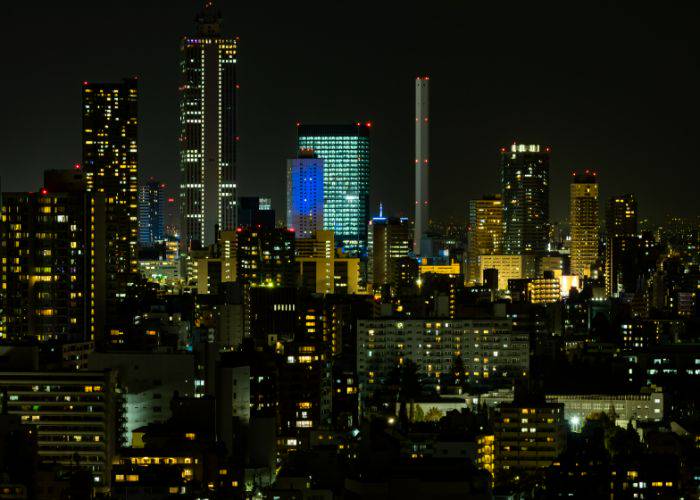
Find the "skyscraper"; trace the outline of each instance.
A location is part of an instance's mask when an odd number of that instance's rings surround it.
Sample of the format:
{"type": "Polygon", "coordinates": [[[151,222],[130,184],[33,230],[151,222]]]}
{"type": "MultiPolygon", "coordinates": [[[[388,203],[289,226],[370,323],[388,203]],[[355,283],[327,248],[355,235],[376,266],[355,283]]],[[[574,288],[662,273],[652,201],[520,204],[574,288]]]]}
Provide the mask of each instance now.
{"type": "Polygon", "coordinates": [[[598,213],[598,185],[596,179],[596,172],[587,170],[581,173],[574,173],[573,181],[570,187],[570,217],[571,239],[571,274],[579,276],[590,276],[591,267],[598,258],[598,234],[599,230],[598,213]]]}
{"type": "Polygon", "coordinates": [[[550,148],[537,145],[514,144],[509,149],[501,147],[501,174],[504,228],[504,253],[514,255],[533,253],[542,253],[547,250],[549,215],[549,160],[550,148]]]}
{"type": "Polygon", "coordinates": [[[368,281],[374,285],[375,290],[385,284],[394,283],[395,260],[408,256],[411,249],[411,233],[409,221],[406,217],[384,217],[380,209],[380,216],[372,218],[370,222],[369,239],[370,237],[369,250],[368,281]]]}
{"type": "Polygon", "coordinates": [[[367,227],[369,220],[370,136],[371,122],[340,125],[297,125],[298,149],[312,149],[318,157],[324,160],[324,194],[323,229],[335,231],[336,245],[342,245],[345,252],[350,255],[365,256],[367,249],[367,227]]]}
{"type": "Polygon", "coordinates": [[[165,185],[152,179],[139,188],[139,245],[144,246],[153,246],[155,243],[163,241],[165,237],[164,220],[164,191],[165,185]]]}
{"type": "Polygon", "coordinates": [[[637,234],[637,203],[634,194],[625,194],[611,197],[608,200],[606,208],[606,229],[607,237],[634,236],[637,234]]]}
{"type": "Polygon", "coordinates": [[[429,167],[430,163],[429,152],[429,77],[416,77],[415,86],[415,216],[413,245],[415,255],[423,255],[422,241],[428,228],[429,218],[429,167]]]}
{"type": "Polygon", "coordinates": [[[138,156],[137,79],[129,78],[120,83],[83,83],[83,169],[86,175],[87,189],[92,192],[104,194],[106,207],[107,285],[107,323],[119,317],[117,307],[126,296],[127,290],[138,274],[137,247],[138,217],[138,156]]]}
{"type": "Polygon", "coordinates": [[[324,219],[323,215],[324,205],[324,160],[317,157],[312,150],[300,150],[297,158],[287,160],[287,226],[295,230],[297,238],[309,238],[317,231],[323,230],[324,219]]]}
{"type": "Polygon", "coordinates": [[[180,192],[181,214],[181,246],[186,249],[193,240],[205,246],[213,244],[216,240],[218,231],[233,230],[236,226],[236,143],[237,139],[236,106],[237,86],[236,71],[238,38],[221,35],[221,17],[212,0],[206,0],[204,8],[197,18],[197,35],[184,37],[181,44],[180,131],[180,159],[181,179],[180,192]]]}
{"type": "Polygon", "coordinates": [[[73,170],[52,170],[45,173],[44,187],[33,193],[4,193],[0,227],[0,287],[3,291],[0,307],[0,338],[16,342],[25,340],[74,342],[99,340],[104,330],[105,312],[105,195],[100,192],[87,192],[85,174],[77,167],[73,170]]]}
{"type": "Polygon", "coordinates": [[[485,195],[480,199],[468,201],[467,250],[467,259],[466,280],[468,284],[480,283],[483,277],[479,275],[479,255],[494,255],[501,254],[503,250],[503,203],[500,195],[485,195]]]}

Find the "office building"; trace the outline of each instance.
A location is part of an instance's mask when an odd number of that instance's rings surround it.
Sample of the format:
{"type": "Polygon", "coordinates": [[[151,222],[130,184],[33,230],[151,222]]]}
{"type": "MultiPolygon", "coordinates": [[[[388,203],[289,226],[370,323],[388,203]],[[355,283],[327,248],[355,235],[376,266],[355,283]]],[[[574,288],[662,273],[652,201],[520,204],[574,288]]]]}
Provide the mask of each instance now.
{"type": "Polygon", "coordinates": [[[275,212],[272,207],[270,198],[256,197],[240,197],[238,200],[238,226],[249,226],[271,228],[275,228],[275,212]]]}
{"type": "Polygon", "coordinates": [[[598,186],[595,172],[587,170],[581,173],[574,173],[573,180],[570,186],[570,218],[571,246],[570,257],[571,261],[570,274],[582,277],[591,276],[591,267],[596,261],[598,257],[599,232],[598,211],[598,186]]]}
{"type": "Polygon", "coordinates": [[[415,255],[419,256],[425,254],[422,243],[428,229],[429,219],[429,169],[430,165],[429,148],[429,76],[415,78],[415,85],[415,213],[413,242],[415,255]]]}
{"type": "Polygon", "coordinates": [[[296,282],[295,265],[295,243],[294,232],[285,228],[266,228],[240,227],[236,230],[237,244],[237,253],[236,257],[238,281],[243,284],[271,286],[294,286],[296,282]]]}
{"type": "Polygon", "coordinates": [[[221,17],[212,0],[207,0],[197,19],[197,34],[183,38],[181,44],[180,123],[180,159],[181,181],[180,187],[181,237],[182,248],[189,248],[194,241],[204,247],[215,243],[219,231],[233,230],[237,227],[236,214],[236,166],[238,133],[236,116],[237,108],[237,87],[236,69],[238,46],[238,37],[224,36],[221,31],[221,17]]]}
{"type": "Polygon", "coordinates": [[[287,227],[295,231],[297,238],[310,238],[316,231],[324,230],[324,160],[317,157],[312,150],[300,150],[296,159],[287,159],[287,227]]]}
{"type": "Polygon", "coordinates": [[[326,294],[332,293],[339,294],[354,294],[358,292],[359,272],[359,258],[345,257],[335,249],[333,231],[316,231],[311,237],[296,239],[296,261],[300,286],[313,293],[326,294]]]}
{"type": "Polygon", "coordinates": [[[497,255],[503,253],[503,203],[500,195],[488,195],[481,199],[468,201],[467,243],[466,276],[466,284],[473,285],[481,282],[482,277],[479,272],[478,256],[483,255],[497,255]]]}
{"type": "Polygon", "coordinates": [[[607,202],[605,215],[606,219],[606,234],[608,238],[615,237],[629,237],[636,236],[638,230],[637,227],[638,221],[636,197],[632,194],[625,194],[616,196],[610,197],[607,202]]]}
{"type": "Polygon", "coordinates": [[[138,211],[139,217],[138,221],[139,225],[138,241],[141,246],[148,247],[164,240],[165,236],[164,214],[165,206],[164,191],[165,185],[158,181],[152,179],[139,188],[139,195],[138,199],[139,207],[138,211]]]}
{"type": "Polygon", "coordinates": [[[566,423],[564,417],[564,405],[560,403],[549,403],[542,401],[516,401],[510,403],[504,402],[497,406],[493,424],[494,430],[494,474],[497,478],[501,475],[514,471],[527,474],[550,466],[566,448],[566,423]]]}
{"type": "Polygon", "coordinates": [[[4,193],[0,223],[0,277],[2,293],[0,307],[0,339],[15,341],[34,339],[40,341],[100,341],[104,331],[106,302],[105,201],[103,193],[87,192],[85,174],[78,168],[72,170],[54,170],[45,172],[44,187],[33,193],[4,193]]]}
{"type": "Polygon", "coordinates": [[[386,381],[393,369],[408,359],[417,364],[419,371],[439,384],[441,374],[448,374],[456,356],[461,356],[465,367],[466,378],[472,383],[485,383],[525,376],[529,370],[529,343],[527,334],[513,333],[511,319],[386,319],[357,320],[357,369],[362,397],[366,396],[386,381]]]}
{"type": "Polygon", "coordinates": [[[352,256],[365,256],[367,249],[367,230],[369,219],[370,141],[371,122],[340,125],[305,125],[301,124],[297,125],[298,149],[311,149],[324,163],[324,196],[323,229],[335,231],[336,246],[342,246],[345,253],[352,256]]]}
{"type": "Polygon", "coordinates": [[[138,271],[137,241],[138,237],[138,155],[137,79],[129,78],[120,83],[83,83],[83,166],[89,191],[103,194],[105,198],[107,259],[106,267],[107,321],[109,325],[120,321],[119,305],[126,297],[127,290],[135,281],[138,271]]]}
{"type": "Polygon", "coordinates": [[[550,148],[537,145],[514,144],[509,148],[501,148],[501,177],[504,225],[503,252],[510,255],[541,254],[547,250],[549,226],[549,172],[550,148]]]}
{"type": "Polygon", "coordinates": [[[39,460],[45,465],[58,464],[67,468],[77,468],[89,471],[96,487],[109,487],[111,467],[116,445],[117,415],[116,371],[84,371],[72,372],[10,371],[0,372],[0,393],[7,394],[7,414],[19,416],[22,424],[29,426],[37,440],[39,460]]]}
{"type": "Polygon", "coordinates": [[[530,255],[478,255],[479,275],[483,280],[484,271],[490,269],[496,269],[498,272],[498,290],[508,290],[508,280],[526,278],[534,276],[535,272],[535,261],[534,256],[530,255]]]}
{"type": "Polygon", "coordinates": [[[385,284],[394,283],[395,260],[409,256],[412,238],[409,220],[404,217],[384,217],[380,206],[380,215],[372,218],[369,224],[368,261],[368,281],[377,289],[385,284]]]}

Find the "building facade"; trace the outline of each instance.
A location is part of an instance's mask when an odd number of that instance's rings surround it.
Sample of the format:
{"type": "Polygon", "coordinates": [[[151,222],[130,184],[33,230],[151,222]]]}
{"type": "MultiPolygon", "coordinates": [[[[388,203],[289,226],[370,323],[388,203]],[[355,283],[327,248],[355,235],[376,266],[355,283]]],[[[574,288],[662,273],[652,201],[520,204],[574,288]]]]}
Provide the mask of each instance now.
{"type": "Polygon", "coordinates": [[[20,416],[21,423],[30,427],[37,438],[39,461],[45,464],[59,464],[68,468],[73,467],[89,470],[96,487],[109,487],[110,473],[116,445],[116,371],[83,371],[75,372],[0,372],[0,391],[7,393],[7,413],[20,416]]]}
{"type": "Polygon", "coordinates": [[[165,239],[164,208],[164,191],[165,185],[158,181],[151,179],[139,188],[138,207],[139,238],[138,239],[139,245],[146,247],[152,246],[156,243],[161,242],[165,239]]]}
{"type": "Polygon", "coordinates": [[[614,196],[609,198],[607,202],[605,214],[606,232],[608,238],[615,237],[631,237],[636,236],[638,228],[637,202],[634,194],[625,194],[614,196]]]}
{"type": "Polygon", "coordinates": [[[194,240],[204,247],[215,243],[218,231],[233,230],[236,226],[236,153],[238,136],[236,114],[237,81],[236,68],[238,49],[238,37],[224,36],[221,32],[221,16],[211,1],[207,1],[197,20],[197,35],[184,37],[181,44],[180,123],[180,166],[181,244],[183,248],[188,248],[194,240]]]}
{"type": "Polygon", "coordinates": [[[494,420],[494,475],[508,474],[510,472],[521,473],[535,472],[539,469],[549,467],[566,448],[566,424],[564,416],[564,405],[559,403],[534,402],[529,404],[525,402],[499,403],[494,420]]]}
{"type": "Polygon", "coordinates": [[[468,206],[466,281],[469,285],[481,283],[482,277],[479,271],[478,256],[483,255],[497,255],[503,253],[503,203],[500,195],[490,195],[477,200],[469,200],[468,206]]]}
{"type": "Polygon", "coordinates": [[[83,83],[83,170],[86,176],[88,191],[103,194],[105,199],[107,259],[107,320],[110,324],[119,320],[119,304],[125,299],[128,288],[134,283],[138,273],[137,241],[138,237],[138,127],[137,107],[138,95],[136,78],[129,78],[120,83],[83,83]]]}
{"type": "Polygon", "coordinates": [[[336,251],[334,243],[334,236],[332,231],[316,231],[311,238],[301,238],[296,240],[296,264],[298,271],[299,283],[301,287],[314,293],[323,294],[333,293],[338,294],[354,294],[358,292],[359,272],[359,259],[355,257],[346,257],[336,251]]]}
{"type": "Polygon", "coordinates": [[[420,372],[439,383],[441,374],[448,374],[456,357],[461,356],[468,379],[475,383],[486,383],[496,380],[525,376],[529,369],[529,343],[527,334],[512,333],[512,323],[509,319],[372,319],[357,321],[357,369],[361,394],[365,397],[383,384],[393,369],[408,360],[416,363],[420,372]]]}
{"type": "Polygon", "coordinates": [[[501,178],[504,224],[503,249],[505,254],[516,255],[532,253],[541,254],[547,250],[549,226],[549,174],[550,148],[537,145],[514,144],[509,148],[501,148],[501,178]]]}
{"type": "Polygon", "coordinates": [[[3,193],[0,225],[0,286],[3,292],[0,296],[0,339],[15,341],[33,339],[39,341],[99,341],[104,331],[106,307],[105,202],[104,193],[87,192],[85,177],[80,169],[65,171],[47,171],[45,175],[45,187],[34,193],[3,193]]]}
{"type": "Polygon", "coordinates": [[[582,277],[591,275],[591,267],[596,261],[598,257],[599,232],[598,209],[598,188],[596,172],[587,170],[581,173],[574,173],[573,181],[570,187],[570,227],[571,233],[570,274],[582,277]]]}
{"type": "Polygon", "coordinates": [[[336,245],[341,246],[348,255],[365,256],[367,251],[367,230],[369,218],[370,142],[370,133],[371,123],[359,123],[344,125],[307,125],[299,124],[297,128],[298,140],[297,145],[299,149],[311,149],[324,163],[324,196],[323,229],[335,231],[336,245]]]}
{"type": "Polygon", "coordinates": [[[295,243],[294,232],[286,228],[256,228],[246,227],[236,229],[237,245],[236,252],[237,278],[240,283],[253,285],[276,286],[292,286],[296,285],[295,264],[295,243]]]}
{"type": "Polygon", "coordinates": [[[508,280],[515,279],[520,279],[534,276],[535,266],[535,260],[533,255],[479,255],[478,260],[480,283],[483,279],[484,271],[488,269],[495,269],[498,273],[498,290],[508,290],[508,280]]]}
{"type": "Polygon", "coordinates": [[[368,281],[377,289],[385,284],[389,284],[394,282],[395,259],[406,258],[411,250],[412,236],[409,221],[406,217],[384,217],[380,210],[380,216],[372,218],[369,224],[368,261],[368,281]]]}
{"type": "Polygon", "coordinates": [[[295,231],[297,238],[310,238],[316,231],[324,230],[324,160],[318,157],[310,150],[300,150],[297,158],[287,160],[287,227],[295,231]]]}

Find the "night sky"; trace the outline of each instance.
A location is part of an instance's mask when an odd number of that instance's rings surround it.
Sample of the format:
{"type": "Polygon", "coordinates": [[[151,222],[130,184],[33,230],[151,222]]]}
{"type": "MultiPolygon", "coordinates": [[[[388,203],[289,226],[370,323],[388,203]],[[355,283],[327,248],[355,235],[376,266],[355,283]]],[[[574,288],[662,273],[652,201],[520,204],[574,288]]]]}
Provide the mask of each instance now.
{"type": "MultiPolygon", "coordinates": [[[[698,18],[692,8],[668,3],[662,11],[633,2],[625,4],[582,2],[481,2],[431,1],[419,8],[411,2],[350,1],[346,2],[277,2],[220,0],[225,33],[241,36],[238,66],[240,83],[238,183],[241,195],[269,195],[278,209],[283,206],[285,160],[295,151],[295,122],[339,123],[372,120],[372,213],[382,200],[388,213],[413,215],[413,78],[421,73],[431,76],[431,195],[436,218],[465,217],[466,200],[499,189],[499,147],[516,141],[551,145],[552,219],[564,218],[568,209],[568,184],[573,168],[598,169],[602,197],[631,191],[638,195],[641,215],[659,219],[665,214],[696,215],[699,211],[696,195],[700,179],[699,138],[698,18]]],[[[178,181],[178,65],[180,36],[194,31],[194,18],[201,2],[181,0],[72,0],[68,2],[5,2],[2,7],[3,51],[0,171],[3,191],[38,189],[44,169],[69,167],[80,160],[81,81],[116,81],[126,75],[140,76],[140,176],[157,176],[174,189],[178,181]]]]}

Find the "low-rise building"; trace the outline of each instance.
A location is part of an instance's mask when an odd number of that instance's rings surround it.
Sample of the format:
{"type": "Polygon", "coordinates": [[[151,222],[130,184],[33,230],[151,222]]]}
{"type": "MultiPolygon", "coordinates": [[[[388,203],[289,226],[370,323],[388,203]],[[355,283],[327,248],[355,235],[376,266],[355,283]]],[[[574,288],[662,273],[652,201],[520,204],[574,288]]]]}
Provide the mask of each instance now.
{"type": "Polygon", "coordinates": [[[361,394],[365,397],[386,380],[393,369],[409,359],[417,364],[419,370],[439,383],[440,375],[450,372],[455,357],[462,357],[468,380],[475,382],[509,378],[526,375],[529,368],[529,347],[527,334],[513,333],[511,319],[493,319],[379,319],[359,320],[357,330],[357,369],[361,394]]]}
{"type": "Polygon", "coordinates": [[[494,432],[494,475],[498,475],[510,471],[527,473],[550,466],[566,447],[566,425],[564,417],[564,405],[557,403],[533,402],[524,402],[501,403],[497,408],[493,422],[494,432]]]}
{"type": "Polygon", "coordinates": [[[90,471],[96,488],[109,488],[111,463],[115,451],[117,399],[115,370],[91,371],[82,370],[73,372],[46,372],[34,371],[0,372],[0,392],[7,393],[7,413],[19,415],[21,423],[31,427],[32,433],[36,435],[39,459],[43,463],[60,465],[67,468],[78,467],[90,471]]]}

